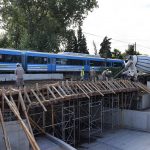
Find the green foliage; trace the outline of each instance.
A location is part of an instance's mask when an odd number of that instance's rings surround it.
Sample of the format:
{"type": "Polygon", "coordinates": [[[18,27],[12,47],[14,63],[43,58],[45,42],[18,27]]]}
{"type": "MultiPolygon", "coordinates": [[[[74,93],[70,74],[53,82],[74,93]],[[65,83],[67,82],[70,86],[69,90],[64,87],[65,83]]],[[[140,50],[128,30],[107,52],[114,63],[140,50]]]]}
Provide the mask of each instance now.
{"type": "Polygon", "coordinates": [[[68,31],[68,32],[67,36],[68,34],[67,39],[67,43],[66,50],[64,51],[71,52],[77,52],[78,50],[78,46],[77,39],[75,35],[75,31],[73,30],[68,31]]]}
{"type": "Polygon", "coordinates": [[[112,58],[123,59],[123,55],[120,53],[122,52],[117,49],[114,49],[112,53],[112,58]]]}
{"type": "Polygon", "coordinates": [[[106,36],[103,40],[101,44],[100,45],[101,47],[99,53],[101,57],[107,58],[111,58],[112,57],[111,50],[111,41],[110,43],[111,38],[109,38],[106,36]]]}
{"type": "Polygon", "coordinates": [[[78,31],[78,51],[76,52],[80,53],[84,53],[89,54],[88,50],[87,49],[86,39],[83,33],[82,34],[82,30],[81,26],[79,26],[78,31]]]}
{"type": "Polygon", "coordinates": [[[77,32],[77,36],[76,38],[75,31],[73,30],[69,30],[67,33],[67,43],[66,50],[64,51],[68,52],[83,53],[89,54],[88,49],[87,51],[87,46],[86,39],[83,33],[82,34],[82,29],[80,25],[79,28],[77,32]]]}
{"type": "Polygon", "coordinates": [[[12,47],[18,49],[27,49],[25,48],[31,49],[47,51],[49,52],[59,50],[60,44],[66,40],[67,30],[71,25],[76,24],[82,23],[83,19],[87,16],[88,12],[93,10],[97,6],[97,0],[86,0],[88,1],[82,0],[12,0],[2,0],[2,6],[0,9],[0,13],[4,24],[2,29],[5,29],[7,33],[7,37],[10,43],[9,47],[12,47]]]}
{"type": "Polygon", "coordinates": [[[6,48],[9,47],[9,41],[6,35],[7,34],[1,34],[0,41],[0,45],[2,48],[6,48]]]}

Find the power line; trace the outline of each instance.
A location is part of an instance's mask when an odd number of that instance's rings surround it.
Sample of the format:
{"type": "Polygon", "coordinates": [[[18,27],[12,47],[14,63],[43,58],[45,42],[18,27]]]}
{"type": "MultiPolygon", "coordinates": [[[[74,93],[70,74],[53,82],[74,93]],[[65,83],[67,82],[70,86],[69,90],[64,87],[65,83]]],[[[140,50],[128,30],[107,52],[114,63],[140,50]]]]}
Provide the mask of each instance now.
{"type": "MultiPolygon", "coordinates": [[[[99,37],[105,38],[103,37],[105,36],[102,36],[90,33],[84,32],[82,32],[88,35],[99,37]]],[[[130,43],[125,41],[124,41],[112,38],[112,40],[117,41],[124,43],[130,43]]]]}
{"type": "MultiPolygon", "coordinates": [[[[102,36],[90,33],[86,32],[82,32],[85,34],[98,37],[105,37],[103,36],[102,36]]],[[[112,40],[117,41],[122,43],[126,43],[129,44],[130,42],[120,40],[112,38],[112,40]]],[[[139,46],[145,48],[150,49],[150,47],[144,46],[140,44],[136,44],[139,46]]]]}

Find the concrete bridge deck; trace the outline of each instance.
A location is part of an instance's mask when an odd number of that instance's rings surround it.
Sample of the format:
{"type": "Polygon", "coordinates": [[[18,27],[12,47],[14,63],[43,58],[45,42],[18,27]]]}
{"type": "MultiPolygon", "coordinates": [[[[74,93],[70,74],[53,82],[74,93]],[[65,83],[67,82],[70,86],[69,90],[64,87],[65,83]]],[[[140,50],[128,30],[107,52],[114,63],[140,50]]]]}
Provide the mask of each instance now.
{"type": "Polygon", "coordinates": [[[83,144],[81,149],[80,147],[78,150],[149,150],[150,148],[150,133],[140,131],[124,129],[122,129],[114,131],[104,134],[103,137],[98,139],[94,142],[90,144],[83,144]]]}
{"type": "Polygon", "coordinates": [[[36,141],[40,148],[40,150],[76,150],[76,149],[66,143],[59,139],[48,134],[45,135],[36,137],[36,141]]]}

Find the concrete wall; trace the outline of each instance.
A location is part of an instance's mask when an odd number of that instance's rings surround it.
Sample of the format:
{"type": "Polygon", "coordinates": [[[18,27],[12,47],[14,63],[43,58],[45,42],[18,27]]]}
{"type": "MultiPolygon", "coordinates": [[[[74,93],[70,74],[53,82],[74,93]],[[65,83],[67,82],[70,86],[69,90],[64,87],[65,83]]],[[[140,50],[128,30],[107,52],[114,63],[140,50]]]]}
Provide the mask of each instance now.
{"type": "Polygon", "coordinates": [[[144,94],[140,100],[139,102],[140,102],[138,105],[138,109],[140,110],[150,108],[150,94],[144,94]]]}
{"type": "MultiPolygon", "coordinates": [[[[15,121],[8,121],[10,122],[5,122],[6,129],[7,131],[7,135],[8,135],[11,146],[11,150],[29,150],[29,143],[24,132],[23,132],[22,128],[20,128],[19,124],[15,121]]],[[[1,126],[0,127],[0,150],[4,150],[6,149],[5,146],[4,141],[2,135],[3,137],[1,126]]]]}
{"type": "MultiPolygon", "coordinates": [[[[39,80],[44,79],[42,80],[49,79],[63,79],[63,74],[25,74],[24,76],[24,80],[39,80]]],[[[0,74],[0,81],[15,81],[16,80],[16,76],[13,74],[0,74]]]]}
{"type": "Polygon", "coordinates": [[[147,131],[150,132],[150,111],[145,112],[143,111],[126,110],[125,110],[123,110],[121,116],[122,114],[122,127],[127,128],[139,130],[143,131],[147,131]]]}

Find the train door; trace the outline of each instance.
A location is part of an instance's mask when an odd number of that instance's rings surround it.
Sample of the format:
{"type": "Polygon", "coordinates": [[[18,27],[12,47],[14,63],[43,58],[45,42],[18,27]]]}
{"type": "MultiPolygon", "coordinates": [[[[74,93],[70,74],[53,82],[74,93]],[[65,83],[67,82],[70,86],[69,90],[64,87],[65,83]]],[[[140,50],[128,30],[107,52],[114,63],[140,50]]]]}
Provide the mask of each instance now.
{"type": "Polygon", "coordinates": [[[51,58],[51,66],[52,72],[55,72],[56,70],[56,58],[51,58]]]}
{"type": "Polygon", "coordinates": [[[85,79],[89,79],[89,75],[90,67],[90,61],[88,60],[86,60],[84,65],[85,67],[84,66],[85,72],[85,79]]]}
{"type": "Polygon", "coordinates": [[[89,72],[90,70],[90,62],[91,61],[87,60],[85,62],[85,71],[89,72]]]}
{"type": "Polygon", "coordinates": [[[27,62],[26,53],[22,53],[22,68],[23,66],[25,73],[27,70],[27,62]]]}
{"type": "Polygon", "coordinates": [[[49,72],[55,72],[56,70],[56,59],[52,57],[50,57],[48,61],[48,68],[49,72]]]}

